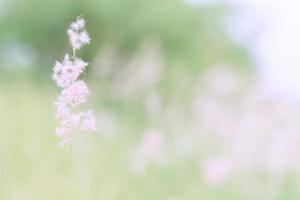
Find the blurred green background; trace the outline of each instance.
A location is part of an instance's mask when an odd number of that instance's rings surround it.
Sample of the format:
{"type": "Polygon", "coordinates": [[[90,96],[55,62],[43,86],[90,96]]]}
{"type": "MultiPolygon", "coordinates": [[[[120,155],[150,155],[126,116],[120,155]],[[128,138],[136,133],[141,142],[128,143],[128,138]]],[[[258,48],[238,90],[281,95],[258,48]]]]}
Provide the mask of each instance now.
{"type": "MultiPolygon", "coordinates": [[[[297,187],[293,179],[287,178],[280,180],[268,177],[260,170],[244,174],[241,178],[235,177],[215,186],[206,182],[201,172],[202,163],[210,153],[219,150],[210,146],[217,139],[213,137],[193,138],[199,141],[187,155],[176,149],[176,142],[186,135],[192,135],[201,131],[198,126],[200,122],[194,117],[192,103],[197,93],[205,82],[200,81],[204,71],[219,65],[229,65],[236,71],[244,73],[251,71],[252,64],[245,48],[232,40],[226,29],[226,20],[230,14],[232,8],[225,4],[216,4],[209,6],[192,6],[181,0],[53,0],[49,1],[33,0],[0,0],[0,191],[0,200],[31,199],[58,199],[153,200],[244,199],[297,199],[297,187]],[[87,29],[91,37],[91,44],[80,50],[80,56],[90,63],[87,73],[83,77],[92,88],[88,106],[94,108],[98,123],[98,131],[94,134],[74,133],[74,142],[71,146],[59,147],[59,138],[53,133],[58,123],[54,116],[53,102],[60,91],[51,79],[51,71],[55,60],[61,60],[65,52],[70,51],[66,30],[71,22],[80,15],[87,20],[87,29]],[[151,162],[140,171],[132,167],[131,161],[135,159],[134,152],[139,143],[143,143],[143,135],[154,128],[164,139],[163,151],[157,153],[164,155],[164,162],[157,164],[151,162]],[[278,181],[285,186],[276,189],[278,181]]],[[[193,142],[187,142],[187,146],[193,146],[193,142]]]]}
{"type": "MultiPolygon", "coordinates": [[[[1,36],[0,40],[1,48],[1,70],[8,73],[17,70],[22,70],[33,72],[41,72],[48,77],[54,59],[61,57],[68,47],[68,41],[65,31],[71,21],[79,15],[84,16],[88,22],[88,29],[93,42],[83,52],[84,57],[90,60],[95,57],[101,48],[105,45],[116,45],[121,57],[131,57],[144,40],[149,39],[157,40],[161,47],[162,53],[168,67],[176,63],[184,64],[187,69],[198,71],[205,66],[217,63],[225,60],[243,66],[245,65],[246,55],[243,47],[236,44],[227,36],[225,29],[225,20],[230,11],[230,7],[223,5],[218,5],[207,7],[193,7],[180,0],[162,2],[158,0],[149,1],[137,0],[101,0],[97,1],[91,0],[78,1],[68,0],[39,1],[35,0],[1,0],[1,36]]],[[[0,79],[8,79],[5,75],[0,79]]]]}

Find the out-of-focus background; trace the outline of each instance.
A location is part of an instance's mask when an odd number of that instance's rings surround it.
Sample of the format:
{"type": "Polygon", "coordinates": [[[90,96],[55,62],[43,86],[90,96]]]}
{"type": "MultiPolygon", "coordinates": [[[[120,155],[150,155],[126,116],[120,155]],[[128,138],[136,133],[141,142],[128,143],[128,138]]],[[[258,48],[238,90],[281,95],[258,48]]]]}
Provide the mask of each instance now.
{"type": "Polygon", "coordinates": [[[197,200],[201,199],[240,200],[295,200],[300,198],[300,127],[299,123],[300,103],[300,43],[299,2],[291,0],[175,0],[170,1],[154,0],[149,1],[139,0],[0,0],[0,200],[64,199],[145,200],[197,200]],[[91,37],[91,44],[80,50],[80,56],[91,64],[83,77],[92,90],[87,107],[93,107],[97,120],[98,130],[92,134],[75,133],[72,145],[63,147],[59,146],[59,139],[54,132],[58,122],[55,118],[53,103],[60,91],[51,79],[51,70],[56,60],[61,60],[66,52],[71,51],[66,33],[69,24],[80,14],[87,20],[87,29],[91,37]]]}

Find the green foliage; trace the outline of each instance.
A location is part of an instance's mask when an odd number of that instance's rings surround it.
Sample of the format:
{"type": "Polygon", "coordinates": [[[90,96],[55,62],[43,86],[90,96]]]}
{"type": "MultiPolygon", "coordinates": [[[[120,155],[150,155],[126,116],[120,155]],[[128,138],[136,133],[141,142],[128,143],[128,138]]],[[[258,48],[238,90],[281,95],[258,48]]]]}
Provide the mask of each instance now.
{"type": "Polygon", "coordinates": [[[161,43],[162,53],[166,59],[168,64],[177,63],[181,63],[191,68],[201,69],[201,67],[225,61],[234,63],[240,65],[241,67],[245,65],[246,57],[243,49],[234,43],[228,36],[224,30],[223,24],[223,20],[229,10],[226,6],[202,7],[193,7],[186,4],[180,0],[169,1],[153,0],[149,1],[141,0],[55,0],[48,1],[31,0],[11,0],[6,3],[6,11],[0,22],[0,44],[4,47],[13,42],[29,44],[37,53],[36,68],[40,71],[44,71],[49,73],[55,58],[60,57],[68,45],[67,37],[65,31],[69,23],[78,15],[82,15],[88,20],[88,27],[92,40],[91,45],[84,50],[86,57],[93,58],[98,52],[104,44],[113,44],[117,43],[120,47],[122,54],[126,56],[133,54],[141,42],[148,38],[153,38],[161,43]]]}

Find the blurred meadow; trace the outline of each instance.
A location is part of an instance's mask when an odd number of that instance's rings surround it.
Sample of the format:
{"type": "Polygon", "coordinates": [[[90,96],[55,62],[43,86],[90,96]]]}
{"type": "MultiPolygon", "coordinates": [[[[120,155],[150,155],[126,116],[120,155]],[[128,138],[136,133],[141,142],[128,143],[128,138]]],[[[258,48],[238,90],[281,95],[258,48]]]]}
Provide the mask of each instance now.
{"type": "Polygon", "coordinates": [[[146,1],[142,0],[0,0],[0,200],[89,199],[118,200],[270,200],[295,200],[300,198],[299,114],[300,110],[300,101],[277,97],[262,84],[256,72],[256,63],[248,47],[232,37],[227,26],[234,7],[226,1],[210,4],[195,5],[182,0],[163,1],[159,0],[146,1]],[[51,79],[52,68],[56,60],[61,60],[66,51],[71,51],[66,31],[71,21],[81,15],[87,20],[87,30],[91,37],[91,44],[80,50],[80,56],[91,64],[82,78],[92,87],[87,107],[94,108],[98,129],[95,133],[75,133],[72,144],[61,147],[55,131],[58,122],[55,118],[54,102],[59,90],[51,79]]]}

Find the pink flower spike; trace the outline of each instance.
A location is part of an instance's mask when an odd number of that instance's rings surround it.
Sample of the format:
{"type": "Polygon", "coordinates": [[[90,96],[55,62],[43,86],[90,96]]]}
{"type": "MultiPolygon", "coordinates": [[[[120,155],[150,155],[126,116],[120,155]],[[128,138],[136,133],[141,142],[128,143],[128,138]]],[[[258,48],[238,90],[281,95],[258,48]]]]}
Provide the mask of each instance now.
{"type": "Polygon", "coordinates": [[[53,69],[52,79],[56,82],[57,86],[62,88],[61,94],[57,98],[54,104],[56,109],[56,116],[60,121],[60,127],[56,129],[56,133],[61,139],[61,144],[64,145],[72,143],[72,131],[75,130],[96,131],[96,121],[92,111],[82,112],[75,112],[78,106],[86,102],[87,96],[91,93],[87,85],[83,80],[79,80],[80,75],[82,74],[88,65],[88,63],[79,58],[76,57],[76,50],[80,49],[82,45],[88,44],[90,40],[89,36],[85,29],[85,22],[82,17],[78,17],[75,22],[71,23],[70,27],[67,31],[72,49],[73,53],[72,57],[66,54],[62,62],[56,62],[53,69]]]}
{"type": "Polygon", "coordinates": [[[76,21],[72,23],[71,23],[70,27],[67,31],[71,45],[73,49],[73,51],[76,50],[80,49],[82,45],[89,44],[90,42],[90,38],[88,34],[85,29],[85,21],[82,17],[78,17],[76,21]]]}

